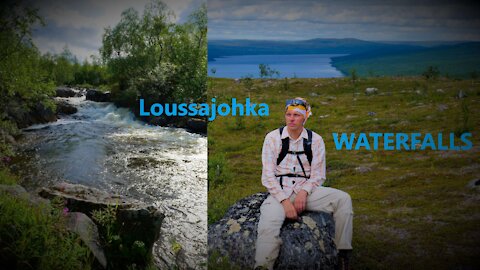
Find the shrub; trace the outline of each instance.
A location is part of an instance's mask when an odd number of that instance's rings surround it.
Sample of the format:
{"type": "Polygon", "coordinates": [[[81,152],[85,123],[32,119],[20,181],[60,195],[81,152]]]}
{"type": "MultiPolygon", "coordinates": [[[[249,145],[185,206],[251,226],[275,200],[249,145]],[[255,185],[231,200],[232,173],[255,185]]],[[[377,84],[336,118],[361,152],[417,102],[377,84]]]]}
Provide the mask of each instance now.
{"type": "Polygon", "coordinates": [[[430,66],[421,74],[427,79],[437,79],[440,74],[440,72],[437,66],[430,66]]]}
{"type": "MultiPolygon", "coordinates": [[[[62,208],[56,208],[46,204],[42,204],[34,205],[25,199],[12,196],[4,193],[0,193],[0,247],[0,257],[3,269],[90,269],[93,262],[93,257],[88,248],[84,246],[78,236],[68,231],[65,225],[65,219],[62,208]]],[[[5,184],[13,184],[16,182],[15,177],[5,170],[0,171],[0,183],[5,184]]]]}
{"type": "Polygon", "coordinates": [[[228,166],[225,156],[222,154],[218,154],[209,156],[208,163],[208,188],[212,187],[216,187],[220,185],[223,185],[229,181],[231,177],[231,173],[228,166]]]}

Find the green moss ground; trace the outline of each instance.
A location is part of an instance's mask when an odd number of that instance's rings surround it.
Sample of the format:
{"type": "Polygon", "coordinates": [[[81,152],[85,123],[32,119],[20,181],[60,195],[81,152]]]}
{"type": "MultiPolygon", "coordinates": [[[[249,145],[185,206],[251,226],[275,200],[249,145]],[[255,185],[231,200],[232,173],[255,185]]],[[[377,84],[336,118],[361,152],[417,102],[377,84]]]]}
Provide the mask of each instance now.
{"type": "MultiPolygon", "coordinates": [[[[480,121],[480,81],[465,80],[461,81],[442,79],[431,81],[416,77],[391,77],[383,78],[360,79],[355,85],[347,78],[317,79],[290,79],[286,88],[284,80],[254,80],[254,89],[249,94],[243,84],[229,79],[210,79],[209,98],[217,97],[217,104],[223,102],[230,103],[232,96],[242,103],[249,95],[254,103],[268,103],[270,110],[270,117],[220,117],[208,125],[209,169],[209,181],[208,206],[209,223],[217,221],[231,205],[241,198],[266,189],[261,184],[261,150],[265,134],[283,124],[283,108],[285,100],[297,96],[306,97],[312,105],[313,116],[308,120],[306,127],[314,130],[324,138],[327,151],[327,185],[347,191],[352,197],[354,208],[354,254],[353,263],[355,269],[401,269],[410,268],[425,269],[480,268],[480,254],[478,247],[480,240],[480,188],[473,189],[466,186],[469,182],[480,177],[479,133],[480,121]],[[472,132],[473,149],[466,151],[396,151],[336,150],[331,132],[345,133],[375,132],[410,133],[415,132],[436,134],[465,131],[472,132]],[[366,96],[364,90],[368,87],[376,87],[379,91],[377,95],[366,96]],[[455,98],[460,89],[468,96],[462,99],[455,98]],[[369,167],[370,171],[360,173],[357,167],[369,167]]],[[[457,136],[455,145],[463,145],[457,136]]]]}

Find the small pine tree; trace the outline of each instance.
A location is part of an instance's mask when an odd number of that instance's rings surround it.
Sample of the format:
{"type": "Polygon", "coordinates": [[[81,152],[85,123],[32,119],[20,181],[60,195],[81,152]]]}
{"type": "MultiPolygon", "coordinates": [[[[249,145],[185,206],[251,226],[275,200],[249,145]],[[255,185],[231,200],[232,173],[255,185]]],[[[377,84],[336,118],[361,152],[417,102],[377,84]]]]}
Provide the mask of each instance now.
{"type": "Polygon", "coordinates": [[[440,74],[440,72],[437,66],[429,66],[422,74],[427,80],[432,79],[434,80],[438,78],[440,74]]]}

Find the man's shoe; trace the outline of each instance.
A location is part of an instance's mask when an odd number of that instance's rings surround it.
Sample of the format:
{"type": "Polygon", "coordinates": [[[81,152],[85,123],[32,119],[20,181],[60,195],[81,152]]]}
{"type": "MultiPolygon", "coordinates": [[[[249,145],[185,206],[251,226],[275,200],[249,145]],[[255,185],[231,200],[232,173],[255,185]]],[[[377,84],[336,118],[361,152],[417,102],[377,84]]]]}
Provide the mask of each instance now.
{"type": "Polygon", "coordinates": [[[339,250],[338,257],[338,265],[337,269],[340,270],[350,270],[350,259],[352,251],[353,250],[339,250]]]}

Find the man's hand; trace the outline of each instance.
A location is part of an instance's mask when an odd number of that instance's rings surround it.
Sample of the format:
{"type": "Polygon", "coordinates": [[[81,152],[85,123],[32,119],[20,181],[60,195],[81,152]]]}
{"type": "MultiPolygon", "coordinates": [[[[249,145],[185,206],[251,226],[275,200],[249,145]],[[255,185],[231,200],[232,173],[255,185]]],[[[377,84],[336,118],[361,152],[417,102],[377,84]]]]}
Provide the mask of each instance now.
{"type": "Polygon", "coordinates": [[[297,194],[294,201],[294,205],[295,209],[298,214],[302,213],[305,210],[306,206],[307,197],[308,193],[304,190],[302,190],[297,193],[297,194]]]}
{"type": "Polygon", "coordinates": [[[295,209],[295,208],[291,202],[290,199],[286,199],[281,202],[281,203],[283,207],[287,218],[297,220],[298,218],[297,212],[295,209]]]}

